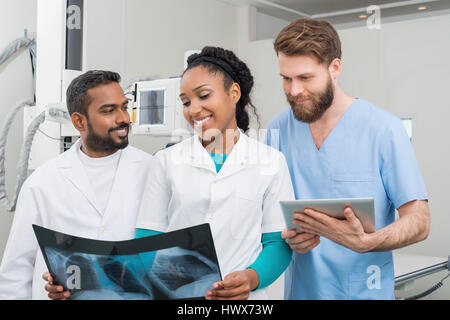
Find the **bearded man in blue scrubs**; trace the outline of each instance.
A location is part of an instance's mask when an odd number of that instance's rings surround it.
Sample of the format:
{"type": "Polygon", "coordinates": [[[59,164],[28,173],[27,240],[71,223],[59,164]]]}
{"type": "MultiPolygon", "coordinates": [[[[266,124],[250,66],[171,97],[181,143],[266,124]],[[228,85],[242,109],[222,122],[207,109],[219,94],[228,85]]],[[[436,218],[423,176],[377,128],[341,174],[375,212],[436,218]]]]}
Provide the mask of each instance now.
{"type": "Polygon", "coordinates": [[[276,38],[274,45],[278,57],[284,90],[291,107],[280,114],[269,123],[266,143],[282,151],[287,160],[297,199],[342,198],[374,197],[375,203],[376,232],[366,233],[350,207],[344,210],[345,220],[339,220],[313,210],[294,214],[294,221],[305,233],[297,233],[292,230],[285,230],[282,235],[295,252],[285,277],[285,299],[394,299],[394,270],[391,250],[424,240],[428,236],[430,220],[425,187],[410,141],[401,122],[397,117],[367,101],[346,95],[339,86],[338,79],[341,69],[341,46],[338,34],[328,21],[308,19],[297,19],[284,28],[276,38]],[[395,209],[398,209],[399,219],[395,220],[395,209]]]}

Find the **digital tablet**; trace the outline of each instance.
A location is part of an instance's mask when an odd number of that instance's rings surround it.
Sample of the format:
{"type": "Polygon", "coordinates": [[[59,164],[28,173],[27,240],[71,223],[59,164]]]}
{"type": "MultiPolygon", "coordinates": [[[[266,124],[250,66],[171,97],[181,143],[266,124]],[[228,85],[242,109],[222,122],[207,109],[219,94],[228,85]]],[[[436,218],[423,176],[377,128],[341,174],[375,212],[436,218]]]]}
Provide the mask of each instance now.
{"type": "Polygon", "coordinates": [[[304,200],[280,201],[285,221],[288,229],[297,229],[297,232],[301,232],[300,228],[301,227],[293,223],[293,212],[302,212],[306,209],[314,209],[335,218],[344,219],[344,209],[347,207],[351,207],[362,224],[365,232],[370,233],[376,231],[374,209],[374,198],[341,198],[339,199],[316,199],[304,200]]]}

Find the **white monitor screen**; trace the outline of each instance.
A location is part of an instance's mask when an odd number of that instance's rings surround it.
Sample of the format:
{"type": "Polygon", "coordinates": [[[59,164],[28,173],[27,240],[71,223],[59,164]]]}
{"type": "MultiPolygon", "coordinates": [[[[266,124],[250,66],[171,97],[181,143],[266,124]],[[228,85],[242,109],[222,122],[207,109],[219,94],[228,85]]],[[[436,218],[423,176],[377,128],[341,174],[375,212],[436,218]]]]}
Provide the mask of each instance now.
{"type": "Polygon", "coordinates": [[[165,105],[165,89],[154,89],[150,90],[144,90],[140,91],[139,110],[139,125],[164,125],[165,121],[164,117],[165,115],[164,111],[165,105]]]}

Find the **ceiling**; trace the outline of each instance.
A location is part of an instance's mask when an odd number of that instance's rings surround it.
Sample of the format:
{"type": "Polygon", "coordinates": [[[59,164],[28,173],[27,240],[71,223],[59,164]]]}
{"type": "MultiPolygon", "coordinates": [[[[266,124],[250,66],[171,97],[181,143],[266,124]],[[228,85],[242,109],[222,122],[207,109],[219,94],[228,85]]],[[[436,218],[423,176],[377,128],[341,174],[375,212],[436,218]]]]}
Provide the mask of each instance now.
{"type": "Polygon", "coordinates": [[[372,5],[377,5],[380,9],[381,18],[393,18],[397,17],[401,19],[404,17],[418,16],[417,17],[428,15],[432,12],[437,13],[450,10],[450,0],[224,0],[237,6],[244,5],[252,5],[260,12],[278,18],[289,21],[301,17],[323,18],[329,20],[332,24],[361,23],[365,23],[365,17],[370,16],[374,11],[367,13],[367,8],[372,5]],[[418,10],[419,7],[426,7],[426,10],[418,10]]]}

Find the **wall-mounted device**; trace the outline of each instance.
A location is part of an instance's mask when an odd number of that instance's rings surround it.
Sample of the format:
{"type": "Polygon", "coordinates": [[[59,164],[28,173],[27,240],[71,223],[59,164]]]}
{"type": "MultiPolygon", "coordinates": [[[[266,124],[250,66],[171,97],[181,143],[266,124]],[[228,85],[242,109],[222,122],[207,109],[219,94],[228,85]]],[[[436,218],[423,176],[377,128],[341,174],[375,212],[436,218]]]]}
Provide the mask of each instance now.
{"type": "Polygon", "coordinates": [[[180,89],[180,77],[174,77],[176,78],[159,79],[148,81],[141,81],[136,83],[134,93],[135,97],[133,105],[131,117],[132,121],[132,134],[142,134],[158,136],[184,136],[192,132],[192,129],[184,118],[183,113],[183,107],[179,97],[180,89]]]}

